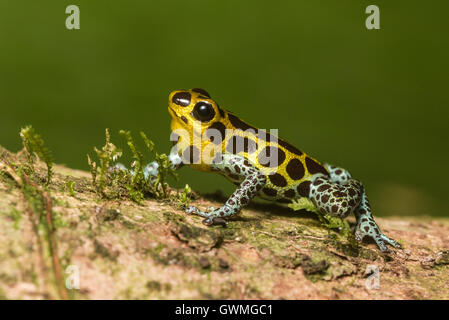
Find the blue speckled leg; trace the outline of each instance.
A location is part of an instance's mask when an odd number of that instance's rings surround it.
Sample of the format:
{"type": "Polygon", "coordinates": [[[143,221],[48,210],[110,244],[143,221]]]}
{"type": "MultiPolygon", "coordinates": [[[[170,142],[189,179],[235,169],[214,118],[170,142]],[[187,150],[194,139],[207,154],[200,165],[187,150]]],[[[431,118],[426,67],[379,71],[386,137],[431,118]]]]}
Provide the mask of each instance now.
{"type": "Polygon", "coordinates": [[[313,177],[310,187],[310,198],[321,212],[340,216],[342,219],[351,213],[355,214],[357,221],[355,232],[355,236],[357,240],[362,241],[364,237],[368,236],[374,239],[374,240],[382,252],[388,251],[386,243],[398,248],[401,247],[399,243],[383,234],[371,215],[371,210],[367,196],[364,187],[359,181],[352,178],[348,171],[344,169],[325,164],[330,173],[330,177],[320,174],[313,177]]]}
{"type": "Polygon", "coordinates": [[[206,219],[202,222],[207,225],[220,224],[224,224],[223,217],[229,217],[238,213],[243,207],[247,205],[250,201],[266,184],[266,176],[263,174],[240,156],[225,154],[223,156],[223,160],[216,164],[211,165],[212,169],[221,173],[229,177],[235,181],[242,181],[239,187],[220,209],[209,208],[209,212],[204,212],[193,206],[188,207],[186,210],[187,213],[193,213],[201,216],[206,219]]]}

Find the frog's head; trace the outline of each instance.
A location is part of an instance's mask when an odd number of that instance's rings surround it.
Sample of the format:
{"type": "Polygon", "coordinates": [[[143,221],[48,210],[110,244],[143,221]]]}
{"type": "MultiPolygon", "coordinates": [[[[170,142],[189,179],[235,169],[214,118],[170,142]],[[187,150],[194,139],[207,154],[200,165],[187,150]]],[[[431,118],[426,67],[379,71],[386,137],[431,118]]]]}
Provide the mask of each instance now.
{"type": "Polygon", "coordinates": [[[168,109],[173,121],[177,122],[180,126],[190,128],[197,125],[199,128],[203,129],[220,120],[226,116],[224,112],[205,90],[197,88],[193,88],[195,89],[174,91],[170,93],[168,109]]]}

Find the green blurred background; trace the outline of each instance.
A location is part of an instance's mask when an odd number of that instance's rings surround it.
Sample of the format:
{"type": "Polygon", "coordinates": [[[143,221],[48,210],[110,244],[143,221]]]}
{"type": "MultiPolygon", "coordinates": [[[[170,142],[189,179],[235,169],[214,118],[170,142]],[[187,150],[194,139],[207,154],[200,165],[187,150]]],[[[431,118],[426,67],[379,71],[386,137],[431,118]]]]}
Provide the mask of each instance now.
{"type": "MultiPolygon", "coordinates": [[[[118,129],[130,129],[138,139],[138,130],[144,130],[162,152],[169,152],[169,116],[167,112],[167,98],[170,91],[181,88],[202,87],[225,108],[233,111],[251,123],[262,128],[278,128],[281,136],[318,159],[347,168],[366,184],[376,215],[448,215],[449,150],[448,145],[449,1],[354,1],[272,1],[240,0],[212,1],[208,0],[94,1],[46,1],[0,0],[0,144],[16,152],[21,146],[18,132],[23,125],[32,124],[43,136],[58,162],[76,168],[87,169],[86,154],[104,143],[104,128],[110,128],[115,142],[124,148],[118,129]],[[65,29],[65,7],[71,4],[79,5],[81,12],[81,30],[65,29]],[[370,3],[380,6],[381,30],[367,30],[365,9],[370,3]]],[[[235,188],[222,178],[185,168],[180,171],[181,177],[178,187],[188,182],[196,191],[209,192],[218,188],[229,194],[235,188]]]]}

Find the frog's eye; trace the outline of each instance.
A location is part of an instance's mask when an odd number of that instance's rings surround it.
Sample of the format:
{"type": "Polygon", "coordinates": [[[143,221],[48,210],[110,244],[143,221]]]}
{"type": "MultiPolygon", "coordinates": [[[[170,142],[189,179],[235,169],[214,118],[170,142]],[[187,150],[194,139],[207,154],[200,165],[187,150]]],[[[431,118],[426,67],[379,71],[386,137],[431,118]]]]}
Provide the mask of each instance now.
{"type": "Polygon", "coordinates": [[[175,94],[174,94],[172,98],[172,102],[177,105],[182,106],[184,107],[189,105],[191,101],[191,94],[188,92],[179,92],[175,94]]]}
{"type": "Polygon", "coordinates": [[[199,101],[195,106],[193,110],[192,115],[198,120],[204,122],[209,121],[214,118],[215,114],[215,112],[211,104],[207,102],[203,101],[199,101]]]}

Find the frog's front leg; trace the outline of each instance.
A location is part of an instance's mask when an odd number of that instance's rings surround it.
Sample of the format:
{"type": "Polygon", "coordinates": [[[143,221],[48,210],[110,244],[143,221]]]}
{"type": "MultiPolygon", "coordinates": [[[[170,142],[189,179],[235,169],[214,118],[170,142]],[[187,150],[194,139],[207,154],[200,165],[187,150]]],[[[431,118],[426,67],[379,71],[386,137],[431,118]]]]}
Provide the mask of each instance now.
{"type": "Polygon", "coordinates": [[[367,236],[372,237],[382,252],[389,251],[385,243],[387,243],[397,248],[401,247],[399,243],[383,234],[378,226],[372,217],[371,210],[367,196],[364,187],[359,181],[352,178],[347,170],[329,165],[325,165],[330,173],[329,177],[321,174],[314,176],[311,182],[309,196],[312,201],[321,212],[340,216],[342,219],[351,213],[355,214],[357,222],[355,232],[356,239],[360,241],[367,236]]]}
{"type": "Polygon", "coordinates": [[[239,187],[230,197],[223,206],[215,210],[212,208],[207,212],[199,210],[197,207],[191,206],[187,208],[186,213],[193,213],[204,217],[203,223],[207,225],[222,224],[222,217],[229,217],[236,214],[251,201],[266,184],[266,176],[243,158],[239,156],[225,154],[219,163],[210,165],[212,170],[221,172],[221,173],[234,179],[238,177],[242,181],[239,187]]]}

